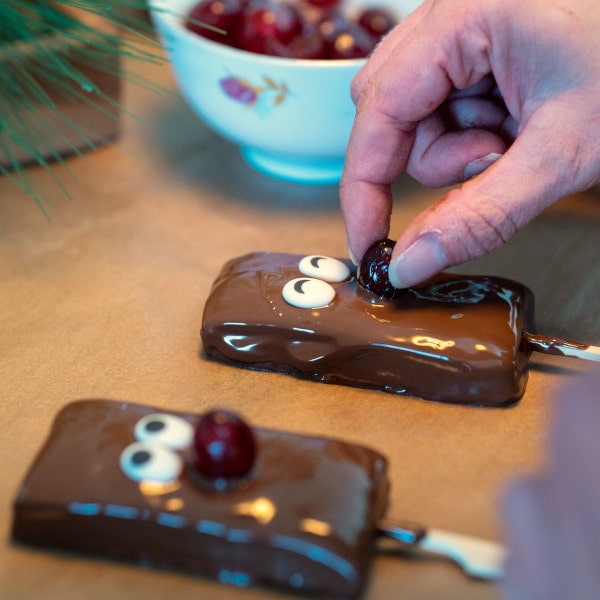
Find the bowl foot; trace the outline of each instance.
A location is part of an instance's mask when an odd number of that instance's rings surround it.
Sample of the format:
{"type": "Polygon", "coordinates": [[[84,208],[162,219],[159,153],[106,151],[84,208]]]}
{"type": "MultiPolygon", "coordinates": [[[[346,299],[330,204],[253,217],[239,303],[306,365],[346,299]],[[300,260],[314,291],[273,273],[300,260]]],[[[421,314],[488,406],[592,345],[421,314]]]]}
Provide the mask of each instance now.
{"type": "Polygon", "coordinates": [[[330,157],[312,158],[268,152],[257,148],[245,146],[241,148],[243,157],[251,166],[269,176],[296,183],[321,185],[338,184],[341,178],[344,162],[344,157],[330,157]]]}

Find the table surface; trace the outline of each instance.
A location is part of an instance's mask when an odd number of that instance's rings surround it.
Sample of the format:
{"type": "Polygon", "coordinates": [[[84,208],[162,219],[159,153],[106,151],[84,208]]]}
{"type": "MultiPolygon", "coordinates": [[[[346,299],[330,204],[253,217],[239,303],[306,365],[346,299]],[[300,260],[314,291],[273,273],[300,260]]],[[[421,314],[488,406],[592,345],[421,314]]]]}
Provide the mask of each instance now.
{"type": "MultiPolygon", "coordinates": [[[[582,372],[581,361],[541,355],[532,356],[528,389],[519,404],[507,409],[482,409],[441,404],[377,392],[302,381],[282,375],[240,369],[204,360],[200,354],[199,330],[204,302],[224,260],[257,250],[346,256],[344,233],[336,186],[302,186],[267,178],[246,166],[236,147],[209,131],[176,93],[156,94],[136,85],[125,84],[123,103],[139,120],[124,115],[120,139],[85,157],[68,160],[71,176],[59,168],[73,199],[66,198],[46,171],[32,168],[27,174],[53,199],[46,218],[31,198],[7,178],[0,178],[0,379],[3,389],[0,496],[0,597],[8,599],[152,599],[176,597],[251,599],[289,597],[274,590],[229,588],[199,577],[26,548],[10,541],[13,498],[57,411],[70,400],[88,397],[112,398],[198,413],[217,404],[239,410],[251,423],[294,431],[335,436],[377,448],[390,458],[391,491],[389,516],[492,539],[503,539],[498,505],[511,478],[540,467],[556,389],[582,372]]],[[[499,275],[522,281],[536,293],[538,332],[593,343],[600,342],[599,194],[595,189],[560,201],[522,230],[499,251],[462,267],[463,272],[499,275]]],[[[499,598],[498,586],[466,578],[452,563],[442,560],[417,560],[392,551],[376,555],[364,598],[394,598],[462,600],[499,598]]],[[[397,235],[413,216],[443,194],[402,177],[396,185],[392,235],[397,235]]],[[[174,86],[169,66],[141,65],[138,70],[170,91],[174,86]]]]}

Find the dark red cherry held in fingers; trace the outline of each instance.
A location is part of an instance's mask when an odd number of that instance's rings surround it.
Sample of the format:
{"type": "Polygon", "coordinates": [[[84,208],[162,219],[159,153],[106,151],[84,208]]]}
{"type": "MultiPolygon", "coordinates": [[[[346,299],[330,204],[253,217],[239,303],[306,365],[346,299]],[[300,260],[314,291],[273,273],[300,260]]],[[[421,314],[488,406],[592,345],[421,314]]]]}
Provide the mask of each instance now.
{"type": "Polygon", "coordinates": [[[400,294],[401,290],[393,286],[389,280],[389,266],[393,249],[395,245],[395,241],[388,239],[382,239],[373,244],[367,251],[363,257],[358,267],[357,280],[358,284],[362,286],[371,292],[379,296],[392,299],[400,294]]]}
{"type": "Polygon", "coordinates": [[[254,435],[250,427],[235,413],[222,409],[215,409],[203,415],[196,428],[194,439],[195,459],[195,467],[198,474],[202,477],[209,480],[229,480],[243,478],[251,471],[256,459],[256,443],[254,435]]]}

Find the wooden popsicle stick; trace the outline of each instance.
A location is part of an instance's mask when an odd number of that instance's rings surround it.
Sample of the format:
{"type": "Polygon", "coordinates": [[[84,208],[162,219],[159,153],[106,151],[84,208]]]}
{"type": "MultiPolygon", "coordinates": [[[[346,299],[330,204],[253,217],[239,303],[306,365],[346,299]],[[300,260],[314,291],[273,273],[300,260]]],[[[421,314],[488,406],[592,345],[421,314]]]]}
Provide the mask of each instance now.
{"type": "Polygon", "coordinates": [[[600,362],[600,346],[589,345],[580,343],[526,332],[524,335],[524,340],[529,350],[545,354],[571,357],[596,362],[600,362]]]}

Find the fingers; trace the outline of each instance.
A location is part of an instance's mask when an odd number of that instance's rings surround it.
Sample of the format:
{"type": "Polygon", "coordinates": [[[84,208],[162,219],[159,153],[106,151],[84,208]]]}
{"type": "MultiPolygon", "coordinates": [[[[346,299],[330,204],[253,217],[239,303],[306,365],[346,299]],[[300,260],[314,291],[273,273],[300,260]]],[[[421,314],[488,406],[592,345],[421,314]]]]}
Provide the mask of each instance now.
{"type": "Polygon", "coordinates": [[[390,185],[373,186],[373,184],[365,184],[361,181],[354,181],[352,201],[350,204],[342,182],[340,186],[341,210],[345,221],[348,252],[352,261],[357,265],[369,247],[376,241],[387,237],[389,232],[392,203],[391,190],[390,185]]]}
{"type": "Polygon", "coordinates": [[[553,516],[547,502],[548,496],[547,484],[541,477],[531,478],[514,482],[503,498],[503,510],[506,527],[507,544],[509,551],[505,569],[505,577],[503,581],[504,597],[511,600],[551,600],[555,598],[551,574],[547,571],[557,564],[557,536],[556,525],[552,525],[553,516]]]}
{"type": "Polygon", "coordinates": [[[509,113],[503,104],[483,94],[454,97],[440,106],[440,113],[445,122],[448,129],[453,130],[462,130],[476,128],[485,129],[489,131],[500,131],[505,120],[509,113]]]}
{"type": "MultiPolygon", "coordinates": [[[[535,52],[522,53],[531,47],[527,27],[508,25],[506,3],[426,2],[405,22],[392,31],[355,79],[353,93],[357,103],[356,120],[348,144],[340,196],[350,254],[356,262],[374,241],[389,234],[392,183],[403,170],[428,186],[443,186],[470,179],[418,217],[397,241],[389,270],[391,283],[400,288],[418,284],[442,270],[498,248],[541,211],[559,198],[597,183],[600,176],[599,121],[593,117],[584,121],[581,115],[597,113],[598,62],[590,59],[598,45],[595,34],[574,36],[564,14],[550,13],[535,52]],[[571,52],[559,51],[546,41],[559,31],[570,39],[571,52]],[[502,89],[510,114],[497,91],[502,89]],[[584,50],[577,61],[579,46],[584,50]]],[[[544,3],[520,3],[516,0],[510,5],[521,11],[519,23],[529,23],[544,3]]],[[[600,15],[598,7],[591,3],[583,10],[600,15]]]]}
{"type": "Polygon", "coordinates": [[[590,186],[596,171],[595,146],[592,134],[588,134],[588,143],[582,144],[590,127],[579,120],[576,108],[566,101],[545,102],[529,119],[527,124],[511,147],[479,176],[452,190],[436,204],[417,216],[396,243],[389,271],[391,284],[401,288],[413,286],[446,268],[488,253],[504,244],[513,234],[559,198],[590,186]]]}
{"type": "MultiPolygon", "coordinates": [[[[433,187],[448,186],[462,181],[479,172],[476,168],[465,172],[466,166],[479,159],[492,155],[502,155],[508,147],[502,136],[494,131],[495,127],[468,127],[462,130],[447,130],[447,124],[440,114],[436,113],[420,122],[416,129],[415,138],[405,169],[408,173],[422,184],[433,187]]],[[[504,117],[500,114],[496,120],[501,123],[504,117]]]]}
{"type": "MultiPolygon", "coordinates": [[[[387,236],[391,209],[391,184],[406,167],[433,186],[462,180],[464,167],[475,158],[503,152],[506,147],[500,136],[491,136],[475,129],[462,135],[443,136],[448,131],[436,110],[441,106],[456,87],[467,88],[485,79],[484,87],[490,84],[485,71],[453,57],[460,55],[437,41],[441,31],[452,38],[447,44],[455,43],[451,27],[446,22],[447,13],[436,16],[437,27],[420,29],[422,21],[434,7],[435,2],[426,2],[387,37],[357,77],[353,85],[353,92],[357,102],[357,113],[347,149],[345,166],[340,188],[341,207],[346,223],[346,231],[350,255],[359,260],[374,240],[387,236]],[[461,85],[455,86],[446,67],[453,59],[456,63],[452,69],[461,85]]],[[[489,103],[485,109],[466,98],[457,97],[448,108],[450,114],[473,123],[504,120],[493,114],[489,103]]]]}
{"type": "Polygon", "coordinates": [[[444,116],[438,111],[423,119],[412,129],[409,123],[405,131],[394,118],[377,115],[378,122],[371,119],[368,127],[362,127],[359,116],[353,132],[346,159],[345,173],[340,186],[341,206],[346,225],[348,247],[354,262],[358,261],[373,242],[388,235],[391,209],[391,183],[403,169],[423,184],[437,187],[451,185],[477,174],[504,153],[507,147],[502,129],[507,118],[506,110],[494,102],[478,98],[464,98],[450,102],[444,116]],[[449,119],[446,115],[450,115],[454,129],[448,131],[449,119]],[[362,160],[356,158],[355,151],[360,153],[362,160]]]}
{"type": "Polygon", "coordinates": [[[567,597],[588,600],[597,599],[600,586],[600,574],[597,567],[600,556],[600,519],[597,506],[600,499],[600,474],[597,467],[600,453],[597,442],[597,430],[600,414],[597,391],[600,384],[600,373],[591,372],[565,386],[561,391],[554,421],[546,469],[535,476],[515,482],[506,493],[502,506],[509,550],[503,585],[504,597],[508,600],[562,600],[567,597]]]}
{"type": "MultiPolygon", "coordinates": [[[[528,204],[530,197],[529,190],[517,191],[512,188],[507,196],[501,183],[508,180],[506,173],[512,173],[509,152],[477,178],[452,191],[436,204],[417,216],[397,242],[389,269],[390,282],[398,288],[412,287],[450,266],[461,264],[472,258],[488,253],[504,244],[527,221],[531,208],[528,204]]],[[[533,186],[532,176],[525,179],[533,186]]]]}
{"type": "Polygon", "coordinates": [[[437,187],[452,185],[476,174],[481,171],[481,164],[474,165],[465,173],[465,167],[474,161],[492,155],[500,155],[507,149],[507,143],[514,139],[506,129],[505,125],[509,114],[504,104],[495,97],[495,87],[491,78],[486,78],[479,83],[464,90],[454,90],[440,108],[419,123],[416,129],[414,142],[405,170],[421,183],[428,186],[437,187]]]}
{"type": "MultiPolygon", "coordinates": [[[[376,86],[370,83],[362,88],[357,106],[357,113],[347,148],[344,171],[340,184],[340,195],[341,209],[345,220],[348,248],[353,261],[360,259],[368,247],[376,240],[387,236],[391,209],[391,184],[406,167],[414,140],[417,123],[436,107],[415,102],[416,111],[401,102],[400,106],[393,100],[403,88],[403,79],[410,80],[410,73],[403,76],[396,72],[393,77],[386,76],[378,77],[376,86]]],[[[439,99],[437,105],[441,103],[451,89],[451,85],[443,74],[438,74],[433,82],[423,81],[424,85],[435,89],[434,96],[439,99]]],[[[425,90],[419,97],[428,99],[433,95],[425,90]]]]}
{"type": "Polygon", "coordinates": [[[352,83],[351,94],[354,101],[356,104],[362,91],[363,86],[370,78],[388,58],[398,44],[409,35],[416,26],[420,24],[432,4],[432,0],[425,0],[390,32],[384,37],[370,57],[368,61],[355,77],[352,83]]]}

